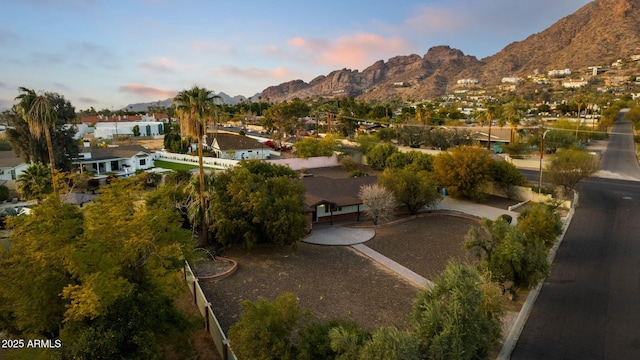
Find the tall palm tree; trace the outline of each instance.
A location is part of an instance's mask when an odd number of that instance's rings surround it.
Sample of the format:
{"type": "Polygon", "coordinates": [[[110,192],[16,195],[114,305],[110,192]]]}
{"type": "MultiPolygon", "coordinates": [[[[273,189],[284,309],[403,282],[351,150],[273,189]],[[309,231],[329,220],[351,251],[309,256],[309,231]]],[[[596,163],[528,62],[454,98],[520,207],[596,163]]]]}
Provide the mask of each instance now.
{"type": "Polygon", "coordinates": [[[487,104],[487,110],[486,114],[488,125],[489,123],[488,136],[488,140],[487,149],[491,151],[491,136],[492,124],[494,119],[499,116],[502,110],[501,105],[497,104],[487,104]]]}
{"type": "Polygon", "coordinates": [[[515,141],[515,135],[516,129],[519,124],[521,119],[525,112],[526,108],[526,104],[521,99],[516,97],[512,100],[504,105],[503,110],[503,115],[507,120],[510,123],[511,129],[510,143],[513,144],[515,141]]]}
{"type": "Polygon", "coordinates": [[[200,87],[194,86],[193,88],[179,92],[173,100],[176,107],[176,115],[179,117],[181,133],[195,138],[197,142],[199,173],[200,216],[200,239],[201,245],[205,245],[208,241],[208,224],[206,216],[206,207],[205,182],[203,164],[203,139],[206,134],[207,126],[207,122],[216,119],[215,112],[216,105],[215,100],[220,98],[211,91],[200,87]]]}
{"type": "MultiPolygon", "coordinates": [[[[55,173],[55,160],[50,128],[56,123],[57,118],[57,114],[51,103],[50,99],[45,93],[36,94],[35,91],[21,86],[18,91],[23,92],[14,99],[19,100],[17,107],[19,111],[28,124],[31,135],[39,140],[44,132],[47,145],[49,158],[49,163],[52,177],[55,173]]],[[[56,185],[56,181],[52,178],[53,192],[57,192],[56,185]]]]}

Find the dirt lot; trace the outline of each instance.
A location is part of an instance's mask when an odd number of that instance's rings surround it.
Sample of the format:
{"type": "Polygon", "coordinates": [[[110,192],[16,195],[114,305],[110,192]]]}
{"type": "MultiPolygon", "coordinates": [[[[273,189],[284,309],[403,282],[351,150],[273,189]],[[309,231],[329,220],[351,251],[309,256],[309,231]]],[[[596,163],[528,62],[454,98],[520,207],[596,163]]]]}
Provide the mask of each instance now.
{"type": "MultiPolygon", "coordinates": [[[[394,325],[406,329],[409,325],[408,319],[413,301],[420,289],[411,284],[348,246],[325,246],[299,243],[296,249],[267,246],[257,247],[249,251],[240,248],[228,250],[220,255],[238,261],[238,269],[229,277],[219,281],[205,280],[200,282],[224,331],[228,332],[231,326],[239,320],[242,310],[241,301],[246,300],[255,300],[262,297],[273,299],[283,292],[293,292],[297,297],[301,307],[312,310],[319,318],[328,319],[337,318],[354,321],[367,329],[374,330],[382,326],[394,325]]],[[[472,226],[479,226],[478,220],[449,214],[432,213],[415,219],[376,229],[376,236],[364,244],[428,279],[432,279],[443,270],[450,259],[475,260],[461,245],[466,234],[472,226]]],[[[343,177],[345,172],[338,168],[328,169],[310,169],[314,176],[343,177]]],[[[491,196],[483,204],[505,209],[516,202],[491,196]]],[[[368,224],[365,220],[357,226],[368,224]]]]}
{"type": "Polygon", "coordinates": [[[202,280],[201,284],[225,332],[238,320],[242,309],[240,304],[243,299],[255,300],[261,297],[273,299],[283,292],[292,292],[296,294],[302,307],[313,310],[318,317],[325,319],[341,318],[355,321],[366,328],[375,329],[381,326],[395,324],[404,328],[407,324],[406,317],[410,311],[412,300],[417,294],[417,289],[405,281],[382,269],[367,258],[361,256],[349,247],[329,247],[300,243],[295,251],[290,248],[260,247],[250,251],[236,250],[227,252],[225,256],[238,261],[238,270],[228,278],[217,282],[202,280]]]}
{"type": "MultiPolygon", "coordinates": [[[[233,249],[223,255],[238,261],[238,270],[228,278],[218,282],[202,281],[202,285],[225,332],[238,320],[242,309],[241,300],[255,300],[261,297],[272,299],[284,292],[292,292],[296,294],[302,307],[310,309],[319,317],[324,319],[341,318],[355,321],[363,327],[373,330],[382,326],[395,325],[404,328],[408,326],[408,317],[412,303],[419,289],[349,247],[322,246],[300,243],[295,250],[290,248],[260,247],[251,250],[233,249]]],[[[443,270],[449,259],[469,257],[460,245],[469,228],[478,223],[464,218],[442,215],[419,218],[388,227],[377,229],[377,235],[365,244],[423,276],[431,278],[443,270]]]]}
{"type": "Polygon", "coordinates": [[[433,279],[444,270],[448,262],[455,259],[471,262],[475,260],[469,253],[461,250],[464,237],[472,226],[479,226],[478,222],[470,219],[446,215],[434,215],[403,222],[393,226],[376,229],[376,236],[365,244],[374,250],[403,265],[418,274],[428,279],[433,279]]]}

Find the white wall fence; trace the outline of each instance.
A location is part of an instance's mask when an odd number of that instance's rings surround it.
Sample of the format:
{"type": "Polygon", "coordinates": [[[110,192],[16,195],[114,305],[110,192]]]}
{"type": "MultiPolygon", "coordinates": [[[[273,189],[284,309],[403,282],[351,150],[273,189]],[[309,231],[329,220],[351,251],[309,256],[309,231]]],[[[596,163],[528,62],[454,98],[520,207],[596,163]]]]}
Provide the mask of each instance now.
{"type": "MultiPolygon", "coordinates": [[[[316,157],[303,159],[299,158],[273,159],[264,161],[274,164],[287,166],[294,170],[299,170],[304,169],[341,166],[336,156],[332,156],[330,157],[316,157]]],[[[161,160],[171,162],[194,165],[198,165],[198,157],[192,155],[172,153],[164,151],[158,151],[154,153],[155,160],[161,160]]],[[[203,165],[206,167],[218,169],[226,169],[235,166],[240,161],[207,157],[203,157],[203,165]]]]}
{"type": "Polygon", "coordinates": [[[294,170],[317,168],[331,167],[340,166],[338,159],[335,155],[330,157],[325,157],[299,158],[293,158],[281,159],[267,160],[267,162],[274,164],[288,166],[294,170]]]}
{"type": "MultiPolygon", "coordinates": [[[[178,163],[193,165],[198,165],[198,156],[194,156],[185,154],[180,154],[163,151],[156,151],[154,154],[156,160],[160,160],[178,163]]],[[[226,169],[234,166],[239,162],[236,160],[221,159],[219,158],[203,157],[203,166],[211,168],[220,169],[226,169]]]]}
{"type": "MultiPolygon", "coordinates": [[[[551,195],[539,193],[529,187],[517,186],[512,186],[509,194],[506,193],[492,182],[486,184],[484,192],[491,195],[505,197],[524,202],[544,203],[555,198],[551,195]]],[[[562,207],[567,209],[571,208],[571,200],[565,200],[559,205],[562,207]]]]}
{"type": "Polygon", "coordinates": [[[237,360],[236,356],[231,349],[228,341],[211,307],[211,303],[207,299],[200,285],[191,268],[187,262],[185,262],[184,273],[184,277],[191,292],[195,303],[203,318],[204,316],[206,328],[213,340],[222,360],[237,360]]]}

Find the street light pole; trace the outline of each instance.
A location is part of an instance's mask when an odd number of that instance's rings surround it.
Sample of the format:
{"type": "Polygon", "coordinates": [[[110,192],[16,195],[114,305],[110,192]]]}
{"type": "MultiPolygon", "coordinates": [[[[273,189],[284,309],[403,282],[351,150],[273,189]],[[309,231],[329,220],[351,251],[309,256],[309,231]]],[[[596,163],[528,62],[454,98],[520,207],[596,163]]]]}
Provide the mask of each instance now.
{"type": "Polygon", "coordinates": [[[546,130],[542,135],[541,140],[540,151],[540,155],[539,174],[539,187],[538,185],[539,190],[539,194],[541,193],[542,179],[542,168],[544,149],[544,141],[545,137],[550,130],[546,130]]]}

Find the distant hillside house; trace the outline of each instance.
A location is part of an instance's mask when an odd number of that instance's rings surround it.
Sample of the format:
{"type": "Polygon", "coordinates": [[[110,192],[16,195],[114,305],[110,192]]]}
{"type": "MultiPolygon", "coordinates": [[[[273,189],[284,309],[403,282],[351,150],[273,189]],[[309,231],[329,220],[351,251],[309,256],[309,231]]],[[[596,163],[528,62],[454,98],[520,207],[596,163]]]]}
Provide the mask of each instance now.
{"type": "Polygon", "coordinates": [[[562,82],[563,87],[568,88],[579,88],[588,85],[588,82],[583,79],[570,79],[566,81],[563,81],[563,84],[562,82]]]}
{"type": "Polygon", "coordinates": [[[521,80],[521,78],[517,77],[503,77],[501,80],[502,83],[516,84],[520,82],[521,80]]]}
{"type": "Polygon", "coordinates": [[[264,159],[270,158],[270,148],[262,143],[252,138],[242,135],[238,135],[226,133],[220,133],[216,134],[212,133],[208,133],[206,139],[207,144],[215,153],[217,157],[222,159],[237,160],[264,159]]]}
{"type": "Polygon", "coordinates": [[[83,171],[92,171],[97,175],[113,174],[124,177],[131,176],[138,170],[144,170],[154,168],[154,158],[151,152],[141,145],[125,145],[119,146],[103,148],[98,148],[86,146],[79,150],[79,154],[77,159],[73,161],[73,164],[78,166],[83,171]]]}
{"type": "Polygon", "coordinates": [[[368,176],[353,178],[336,179],[319,176],[317,177],[303,177],[302,181],[306,189],[305,200],[305,206],[311,228],[313,223],[326,222],[333,224],[333,221],[341,219],[355,219],[359,221],[362,213],[367,209],[358,196],[362,186],[374,184],[377,180],[377,176],[368,176]]]}
{"type": "Polygon", "coordinates": [[[480,82],[476,79],[459,79],[461,80],[457,80],[457,84],[460,85],[474,85],[479,83],[480,82]]]}
{"type": "Polygon", "coordinates": [[[548,71],[548,76],[551,77],[559,77],[571,75],[571,70],[567,68],[568,69],[560,70],[552,70],[548,71]]]}

